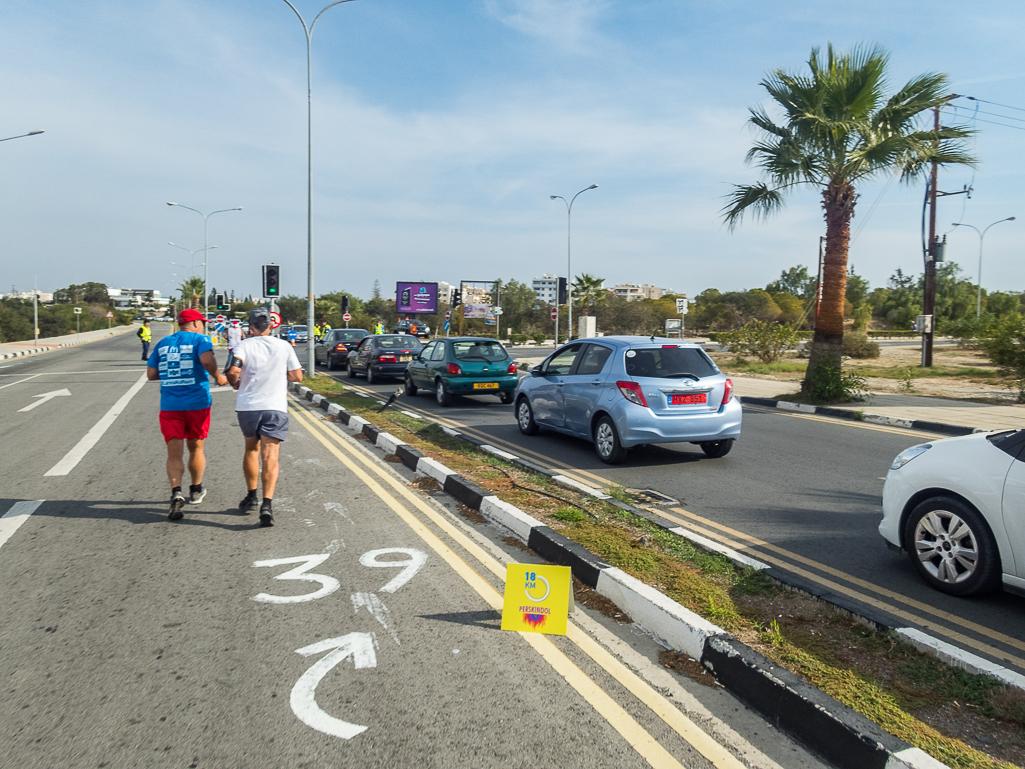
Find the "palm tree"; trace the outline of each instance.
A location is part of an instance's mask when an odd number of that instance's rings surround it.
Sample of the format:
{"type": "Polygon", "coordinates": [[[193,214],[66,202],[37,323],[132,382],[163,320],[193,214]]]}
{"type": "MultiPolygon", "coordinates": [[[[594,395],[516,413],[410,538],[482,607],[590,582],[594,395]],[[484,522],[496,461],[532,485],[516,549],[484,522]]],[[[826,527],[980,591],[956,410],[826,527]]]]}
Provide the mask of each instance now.
{"type": "Polygon", "coordinates": [[[781,210],[786,193],[804,184],[819,188],[826,225],[826,246],[823,262],[822,298],[803,390],[814,397],[809,382],[820,381],[812,374],[825,364],[839,373],[843,333],[843,315],[851,221],[857,199],[856,184],[879,174],[899,172],[904,183],[921,177],[931,163],[972,165],[975,161],[961,141],[972,134],[964,125],[930,130],[921,128],[923,112],[942,106],[950,98],[946,75],[931,73],[914,78],[884,102],[886,53],[878,48],[858,48],[840,55],[829,45],[825,62],[820,61],[819,49],[813,48],[809,62],[810,75],[773,71],[761,84],[786,115],[781,125],[774,122],[763,108],[751,109],[750,122],[763,133],[746,158],[761,168],[768,181],[735,186],[722,213],[731,230],[738,225],[747,210],[764,217],[781,210]]]}
{"type": "Polygon", "coordinates": [[[198,309],[205,292],[205,287],[203,279],[197,276],[186,279],[181,285],[180,288],[183,301],[192,309],[198,309]]]}
{"type": "Polygon", "coordinates": [[[607,304],[608,293],[604,286],[604,279],[595,277],[585,273],[577,276],[572,286],[573,299],[579,303],[582,315],[587,316],[592,309],[607,304]]]}

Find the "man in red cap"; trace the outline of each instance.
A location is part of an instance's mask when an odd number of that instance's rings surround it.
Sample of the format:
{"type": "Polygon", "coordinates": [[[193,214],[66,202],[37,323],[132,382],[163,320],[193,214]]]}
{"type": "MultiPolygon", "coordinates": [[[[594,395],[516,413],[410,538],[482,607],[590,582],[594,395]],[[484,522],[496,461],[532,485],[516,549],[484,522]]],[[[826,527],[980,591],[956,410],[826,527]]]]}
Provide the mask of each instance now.
{"type": "Polygon", "coordinates": [[[147,379],[161,382],[160,428],[167,446],[166,470],[172,489],[168,519],[175,520],[183,519],[183,509],[186,501],[182,492],[184,472],[184,446],[189,446],[188,466],[191,479],[189,504],[198,505],[207,494],[201,483],[206,464],[202,446],[209,429],[211,400],[207,372],[221,386],[228,382],[218,370],[210,338],[204,334],[205,317],[197,310],[185,309],[178,316],[179,331],[160,340],[148,358],[147,379]]]}

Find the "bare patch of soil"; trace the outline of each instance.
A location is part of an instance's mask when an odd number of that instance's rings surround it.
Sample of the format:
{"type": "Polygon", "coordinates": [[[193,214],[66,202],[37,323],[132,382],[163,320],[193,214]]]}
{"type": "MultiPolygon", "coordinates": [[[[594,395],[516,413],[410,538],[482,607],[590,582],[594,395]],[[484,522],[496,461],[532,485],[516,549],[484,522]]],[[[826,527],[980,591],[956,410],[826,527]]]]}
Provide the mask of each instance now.
{"type": "Polygon", "coordinates": [[[601,595],[581,582],[578,578],[573,577],[574,600],[581,605],[600,612],[603,616],[612,619],[621,624],[632,624],[633,620],[609,599],[601,595]]]}
{"type": "Polygon", "coordinates": [[[711,687],[716,686],[718,682],[714,675],[703,666],[700,662],[683,653],[669,650],[665,650],[659,653],[659,662],[666,668],[683,675],[702,685],[711,687]]]}
{"type": "Polygon", "coordinates": [[[390,463],[398,464],[402,464],[402,459],[396,454],[388,454],[384,456],[384,460],[390,463]]]}
{"type": "Polygon", "coordinates": [[[487,519],[477,511],[461,503],[457,503],[456,508],[458,513],[472,523],[478,525],[487,524],[487,519]]]}
{"type": "Polygon", "coordinates": [[[430,493],[434,493],[442,491],[442,487],[437,480],[429,476],[420,476],[413,480],[410,485],[422,491],[430,493]]]}
{"type": "Polygon", "coordinates": [[[502,538],[502,541],[506,544],[525,552],[532,552],[528,546],[516,537],[510,535],[502,538]]]}

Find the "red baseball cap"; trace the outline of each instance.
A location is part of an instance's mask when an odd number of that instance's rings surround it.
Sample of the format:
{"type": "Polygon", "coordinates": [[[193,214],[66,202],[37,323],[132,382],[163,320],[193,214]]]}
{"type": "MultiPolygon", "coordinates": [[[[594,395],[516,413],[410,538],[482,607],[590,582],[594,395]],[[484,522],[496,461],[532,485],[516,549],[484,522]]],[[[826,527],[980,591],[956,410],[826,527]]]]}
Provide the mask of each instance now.
{"type": "Polygon", "coordinates": [[[179,325],[196,321],[201,321],[205,322],[205,318],[203,314],[197,310],[191,309],[184,309],[178,316],[178,321],[179,325]]]}

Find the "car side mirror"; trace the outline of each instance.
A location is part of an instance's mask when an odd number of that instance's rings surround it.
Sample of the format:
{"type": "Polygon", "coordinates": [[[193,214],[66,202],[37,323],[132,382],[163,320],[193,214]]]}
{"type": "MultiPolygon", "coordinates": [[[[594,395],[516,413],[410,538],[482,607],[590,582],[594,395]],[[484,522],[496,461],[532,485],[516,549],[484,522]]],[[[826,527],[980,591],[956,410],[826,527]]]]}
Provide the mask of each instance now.
{"type": "Polygon", "coordinates": [[[530,371],[531,376],[538,377],[542,377],[546,375],[544,371],[540,365],[533,367],[530,371]]]}

